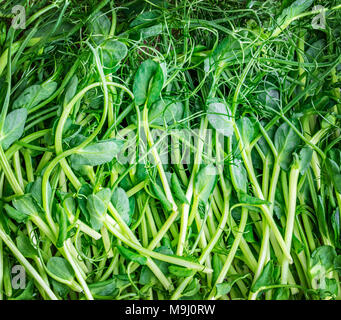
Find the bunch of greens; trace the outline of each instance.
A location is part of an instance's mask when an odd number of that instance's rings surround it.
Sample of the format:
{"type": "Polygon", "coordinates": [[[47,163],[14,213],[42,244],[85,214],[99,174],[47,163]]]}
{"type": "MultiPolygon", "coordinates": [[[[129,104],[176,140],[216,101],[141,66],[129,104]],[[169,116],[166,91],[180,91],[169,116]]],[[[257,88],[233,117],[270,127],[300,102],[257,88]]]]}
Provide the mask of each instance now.
{"type": "Polygon", "coordinates": [[[59,0],[38,2],[0,1],[0,299],[10,300],[55,299],[75,300],[80,299],[197,299],[276,299],[340,299],[341,243],[340,239],[341,179],[340,94],[341,48],[341,5],[335,1],[292,0],[278,1],[151,0],[113,1],[85,1],[59,0]],[[24,28],[15,28],[15,4],[25,7],[24,28]],[[21,278],[15,275],[18,270],[24,270],[21,278]]]}

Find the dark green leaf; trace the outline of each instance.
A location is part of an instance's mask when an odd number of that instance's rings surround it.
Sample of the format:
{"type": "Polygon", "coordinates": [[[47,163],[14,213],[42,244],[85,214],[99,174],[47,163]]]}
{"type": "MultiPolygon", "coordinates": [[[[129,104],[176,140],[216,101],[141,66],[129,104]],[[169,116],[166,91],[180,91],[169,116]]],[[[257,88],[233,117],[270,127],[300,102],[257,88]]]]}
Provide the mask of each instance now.
{"type": "Polygon", "coordinates": [[[245,204],[252,206],[257,206],[266,204],[266,205],[270,204],[268,201],[264,200],[251,196],[246,193],[242,192],[239,192],[239,199],[240,203],[245,204]]]}
{"type": "Polygon", "coordinates": [[[312,157],[313,151],[309,146],[304,146],[306,147],[302,148],[298,156],[299,158],[299,169],[301,174],[303,175],[306,171],[309,168],[312,157]]]}
{"type": "Polygon", "coordinates": [[[129,199],[126,193],[123,189],[118,187],[114,191],[111,197],[111,201],[113,205],[124,221],[128,226],[131,224],[132,214],[130,207],[129,199]]]}
{"type": "Polygon", "coordinates": [[[119,289],[117,287],[117,282],[115,278],[104,281],[97,282],[95,283],[89,284],[89,288],[94,297],[114,297],[119,293],[119,289]]]}
{"type": "Polygon", "coordinates": [[[219,74],[225,67],[232,65],[242,60],[244,52],[244,57],[248,55],[250,50],[248,49],[243,51],[243,49],[240,42],[233,37],[229,35],[222,40],[217,46],[213,52],[211,56],[211,65],[215,70],[216,68],[219,74]]]}
{"type": "Polygon", "coordinates": [[[298,146],[300,139],[298,135],[294,131],[287,123],[283,123],[276,131],[274,140],[275,146],[277,150],[281,168],[284,170],[288,170],[292,161],[292,156],[294,151],[298,146]]]}
{"type": "Polygon", "coordinates": [[[171,177],[171,189],[176,198],[182,203],[187,203],[188,205],[188,201],[184,192],[182,189],[180,182],[175,172],[174,172],[171,177]]]}
{"type": "MultiPolygon", "coordinates": [[[[42,199],[42,178],[40,175],[34,182],[30,190],[31,195],[38,204],[40,204],[41,208],[43,206],[42,199]]],[[[49,182],[48,181],[46,186],[48,191],[48,202],[50,202],[52,192],[51,187],[49,182]]]]}
{"type": "Polygon", "coordinates": [[[25,108],[29,110],[37,105],[42,101],[45,100],[51,96],[55,91],[58,85],[56,82],[48,82],[41,85],[33,85],[25,89],[19,97],[14,101],[13,105],[13,109],[24,108],[25,108]]]}
{"type": "Polygon", "coordinates": [[[251,289],[252,292],[256,292],[257,291],[261,288],[265,286],[268,286],[273,284],[274,278],[273,274],[274,272],[274,265],[272,260],[270,260],[265,266],[262,272],[258,278],[253,285],[251,289]]]}
{"type": "Polygon", "coordinates": [[[189,284],[183,292],[183,294],[182,295],[186,297],[186,296],[189,297],[193,296],[197,293],[199,292],[200,288],[200,284],[198,279],[196,278],[194,278],[189,284]]]}
{"type": "Polygon", "coordinates": [[[218,177],[217,172],[217,168],[213,165],[210,164],[203,167],[196,176],[195,178],[194,187],[195,193],[199,200],[204,203],[207,203],[209,197],[212,193],[216,185],[218,177]]]}
{"type": "Polygon", "coordinates": [[[145,28],[141,29],[140,32],[140,37],[142,40],[147,39],[151,37],[155,37],[162,33],[164,28],[162,23],[145,28]]]}
{"type": "Polygon", "coordinates": [[[27,116],[27,109],[21,108],[22,109],[15,110],[9,113],[6,117],[2,131],[0,134],[0,144],[5,151],[15,142],[21,137],[24,131],[24,128],[27,116]]]}
{"type": "Polygon", "coordinates": [[[326,217],[325,206],[322,199],[321,195],[318,195],[317,200],[317,207],[316,214],[318,222],[320,232],[325,236],[327,236],[328,232],[328,229],[326,217]]]}
{"type": "Polygon", "coordinates": [[[172,265],[168,267],[169,272],[173,275],[177,277],[187,277],[191,275],[192,275],[193,271],[190,269],[182,267],[172,265]]]}
{"type": "Polygon", "coordinates": [[[223,264],[218,254],[216,253],[214,253],[212,260],[213,275],[212,276],[212,283],[215,283],[219,274],[220,274],[221,270],[223,266],[223,264]]]}
{"type": "Polygon", "coordinates": [[[24,214],[28,216],[34,215],[38,213],[38,210],[36,206],[33,201],[32,197],[28,195],[23,195],[25,196],[22,196],[13,200],[12,203],[13,205],[19,212],[24,214]]]}
{"type": "Polygon", "coordinates": [[[334,262],[334,269],[338,271],[339,275],[341,275],[341,255],[337,255],[339,256],[335,257],[334,262]]]}
{"type": "Polygon", "coordinates": [[[77,75],[74,75],[71,79],[67,87],[64,100],[64,105],[67,105],[75,95],[77,91],[78,82],[78,78],[77,75]]]}
{"type": "Polygon", "coordinates": [[[335,188],[338,193],[341,193],[341,174],[339,166],[335,161],[330,158],[327,158],[325,162],[325,167],[329,178],[332,182],[335,188]]]}
{"type": "Polygon", "coordinates": [[[248,181],[247,177],[247,173],[242,161],[238,159],[234,159],[233,163],[231,163],[230,168],[230,169],[231,178],[233,185],[237,192],[241,192],[246,193],[247,191],[247,185],[248,181]]]}
{"type": "Polygon", "coordinates": [[[117,246],[118,249],[121,255],[125,258],[130,261],[133,261],[138,263],[141,265],[145,265],[147,262],[147,258],[126,248],[122,246],[117,246]]]}
{"type": "Polygon", "coordinates": [[[238,127],[241,138],[245,147],[248,147],[251,142],[255,137],[258,132],[258,127],[257,122],[255,118],[242,117],[236,121],[237,127],[238,127]]]}
{"type": "Polygon", "coordinates": [[[14,298],[10,298],[10,300],[33,300],[34,296],[34,283],[32,279],[28,282],[28,283],[26,287],[22,293],[16,297],[14,298]]]}
{"type": "Polygon", "coordinates": [[[288,7],[283,10],[281,14],[277,19],[276,21],[276,25],[280,27],[283,26],[283,27],[288,25],[294,18],[303,12],[311,6],[313,2],[313,0],[296,0],[288,7]]]}
{"type": "Polygon", "coordinates": [[[17,246],[20,252],[27,258],[33,258],[37,256],[37,251],[32,245],[28,237],[22,233],[21,234],[17,236],[16,241],[17,246]]]}
{"type": "Polygon", "coordinates": [[[13,219],[19,223],[25,223],[29,219],[29,215],[28,215],[17,210],[10,206],[11,205],[5,204],[3,208],[4,208],[8,216],[13,219]]]}
{"type": "Polygon", "coordinates": [[[70,289],[68,286],[53,279],[51,279],[52,289],[53,287],[54,292],[58,294],[60,297],[65,298],[68,293],[69,295],[70,289]]]}
{"type": "Polygon", "coordinates": [[[154,183],[152,182],[150,186],[153,193],[156,197],[161,203],[164,208],[167,212],[171,212],[173,207],[172,208],[172,203],[168,200],[162,188],[156,183],[154,183]]]}
{"type": "Polygon", "coordinates": [[[163,87],[164,79],[163,72],[159,64],[150,59],[143,62],[140,66],[136,74],[133,87],[133,91],[135,99],[135,104],[140,105],[147,103],[149,107],[151,105],[160,98],[161,91],[163,87]]]}

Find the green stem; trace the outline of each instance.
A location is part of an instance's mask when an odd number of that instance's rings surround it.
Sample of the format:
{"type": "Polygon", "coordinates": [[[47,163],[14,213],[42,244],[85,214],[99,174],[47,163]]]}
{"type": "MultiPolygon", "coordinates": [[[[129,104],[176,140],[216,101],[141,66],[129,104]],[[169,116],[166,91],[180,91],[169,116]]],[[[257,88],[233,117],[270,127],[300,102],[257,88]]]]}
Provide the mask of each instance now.
{"type": "MultiPolygon", "coordinates": [[[[289,194],[290,194],[288,206],[288,211],[286,223],[285,236],[285,241],[288,251],[290,252],[294,226],[296,212],[297,190],[297,185],[299,174],[299,164],[295,161],[290,171],[289,182],[289,194]]],[[[288,279],[289,263],[287,257],[283,257],[281,264],[281,284],[287,284],[288,279]]]]}
{"type": "Polygon", "coordinates": [[[23,195],[24,193],[15,176],[9,164],[5,154],[1,145],[0,146],[0,164],[5,174],[7,180],[11,186],[15,194],[19,195],[23,195]]]}
{"type": "Polygon", "coordinates": [[[240,244],[241,239],[243,236],[248,216],[248,209],[245,207],[243,207],[242,210],[241,218],[238,230],[232,246],[224,264],[216,280],[213,288],[211,292],[208,297],[208,300],[214,300],[218,298],[219,298],[219,296],[216,292],[216,285],[222,283],[226,276],[227,272],[228,272],[236,253],[238,248],[240,244]]]}

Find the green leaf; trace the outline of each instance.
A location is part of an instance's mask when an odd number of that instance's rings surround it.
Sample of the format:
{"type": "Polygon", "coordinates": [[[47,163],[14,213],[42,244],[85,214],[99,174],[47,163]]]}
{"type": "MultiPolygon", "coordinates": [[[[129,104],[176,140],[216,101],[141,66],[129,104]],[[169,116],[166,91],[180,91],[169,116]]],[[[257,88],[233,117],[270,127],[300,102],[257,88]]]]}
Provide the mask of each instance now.
{"type": "Polygon", "coordinates": [[[57,88],[58,84],[55,82],[49,82],[39,85],[33,85],[25,89],[20,95],[14,102],[13,105],[13,109],[24,108],[28,109],[29,110],[37,105],[42,101],[46,100],[47,99],[54,93],[57,88]]]}
{"type": "Polygon", "coordinates": [[[108,205],[101,197],[101,193],[100,196],[97,192],[97,194],[92,194],[88,196],[86,208],[90,215],[90,223],[94,230],[99,231],[103,225],[103,224],[107,210],[108,205]]]}
{"type": "Polygon", "coordinates": [[[266,82],[264,83],[265,87],[257,96],[258,102],[259,103],[261,108],[265,108],[265,110],[269,110],[270,113],[273,113],[273,111],[280,111],[280,97],[279,92],[276,87],[272,84],[266,82]]]}
{"type": "Polygon", "coordinates": [[[187,277],[192,275],[193,271],[190,269],[182,267],[172,265],[168,267],[169,272],[173,275],[177,277],[187,277]]]}
{"type": "Polygon", "coordinates": [[[127,46],[123,43],[119,41],[113,39],[109,39],[101,43],[100,47],[103,64],[105,68],[113,68],[119,64],[121,60],[123,60],[126,56],[128,51],[127,46]]]}
{"type": "Polygon", "coordinates": [[[104,202],[107,207],[109,203],[112,195],[111,189],[109,188],[103,188],[95,194],[104,202]]]}
{"type": "Polygon", "coordinates": [[[200,288],[200,284],[198,279],[196,278],[194,278],[189,284],[184,291],[183,290],[182,296],[189,297],[193,296],[197,293],[199,292],[200,288]]]}
{"type": "Polygon", "coordinates": [[[335,257],[334,262],[334,269],[338,271],[339,275],[341,275],[341,255],[337,255],[339,256],[335,257]]]}
{"type": "MultiPolygon", "coordinates": [[[[31,195],[36,202],[42,207],[43,206],[42,199],[42,178],[40,175],[34,182],[31,187],[30,191],[31,195]]],[[[48,191],[48,202],[50,202],[52,191],[51,186],[49,182],[48,181],[46,186],[48,191]]]]}
{"type": "Polygon", "coordinates": [[[22,232],[21,234],[17,236],[16,241],[17,246],[20,252],[27,258],[33,258],[37,256],[37,251],[32,245],[29,238],[25,235],[22,232]]]}
{"type": "Polygon", "coordinates": [[[117,287],[117,282],[115,278],[104,281],[102,281],[90,284],[88,286],[93,296],[98,298],[103,297],[115,297],[119,293],[119,289],[117,287]]]}
{"type": "Polygon", "coordinates": [[[277,130],[275,134],[274,141],[275,146],[277,150],[281,168],[284,170],[288,170],[292,161],[292,156],[294,151],[298,146],[300,142],[300,138],[294,131],[287,123],[283,123],[277,130]]]}
{"type": "Polygon", "coordinates": [[[148,120],[151,124],[163,126],[166,122],[166,124],[170,125],[177,121],[181,120],[184,110],[184,105],[180,102],[174,102],[168,99],[159,99],[151,105],[148,114],[148,120]]]}
{"type": "Polygon", "coordinates": [[[233,163],[231,163],[230,168],[231,179],[234,187],[235,188],[237,192],[241,192],[246,193],[247,191],[248,180],[247,177],[247,173],[242,161],[238,159],[234,159],[233,163]]]}
{"type": "Polygon", "coordinates": [[[321,195],[318,195],[317,198],[317,207],[316,214],[318,222],[319,230],[324,236],[327,236],[328,234],[328,227],[326,217],[325,206],[321,195]]]}
{"type": "Polygon", "coordinates": [[[339,208],[336,208],[333,213],[331,217],[331,223],[334,235],[334,238],[336,244],[339,241],[340,237],[341,230],[340,219],[340,215],[339,208]]]}
{"type": "Polygon", "coordinates": [[[296,1],[282,11],[281,15],[277,18],[276,22],[277,26],[282,27],[282,28],[287,26],[294,18],[303,12],[311,6],[313,2],[313,0],[296,0],[296,1]]]}
{"type": "Polygon", "coordinates": [[[184,192],[182,189],[180,182],[175,172],[174,172],[171,177],[171,189],[175,197],[182,203],[187,203],[188,205],[188,201],[184,192]]]}
{"type": "Polygon", "coordinates": [[[230,282],[226,282],[220,283],[216,285],[217,293],[218,296],[220,296],[228,294],[231,290],[233,286],[236,282],[249,276],[249,274],[240,275],[236,274],[229,276],[230,282]]]}
{"type": "Polygon", "coordinates": [[[246,193],[242,192],[239,192],[239,199],[240,203],[245,204],[252,206],[268,205],[270,204],[268,201],[264,200],[251,196],[246,193]]]}
{"type": "Polygon", "coordinates": [[[93,20],[91,22],[90,20],[89,29],[91,36],[94,42],[98,44],[108,37],[109,33],[110,33],[111,23],[109,19],[103,12],[99,11],[95,16],[93,20]]]}
{"type": "Polygon", "coordinates": [[[64,105],[67,105],[75,95],[77,91],[78,82],[78,78],[77,75],[74,75],[69,82],[67,87],[66,90],[64,101],[64,105]]]}
{"type": "Polygon", "coordinates": [[[24,214],[28,216],[35,215],[38,213],[38,210],[36,206],[33,201],[32,197],[28,195],[24,195],[13,200],[12,203],[12,204],[19,212],[24,214]]]}
{"type": "Polygon", "coordinates": [[[135,99],[135,103],[138,105],[142,105],[147,102],[148,107],[158,100],[159,100],[161,92],[163,87],[164,79],[164,75],[159,63],[157,63],[150,59],[142,62],[135,76],[133,87],[133,92],[135,99]]]}
{"type": "Polygon", "coordinates": [[[131,224],[132,218],[130,207],[129,199],[126,193],[123,189],[118,187],[114,191],[111,197],[111,201],[113,205],[124,221],[128,226],[131,224]]]}
{"type": "Polygon", "coordinates": [[[306,147],[302,148],[298,156],[299,166],[300,173],[303,175],[306,171],[309,168],[312,157],[313,151],[309,146],[304,146],[306,147]]]}
{"type": "MultiPolygon", "coordinates": [[[[155,283],[157,280],[155,276],[152,272],[147,266],[143,266],[141,270],[140,278],[139,279],[139,283],[142,285],[146,285],[151,283],[155,283]]],[[[167,245],[164,237],[161,242],[162,242],[162,246],[159,247],[153,250],[156,252],[168,255],[173,255],[174,253],[170,247],[168,243],[167,245]]],[[[155,263],[166,276],[169,272],[168,267],[169,267],[169,263],[155,259],[152,259],[155,263]]]]}
{"type": "Polygon", "coordinates": [[[60,296],[60,297],[65,298],[69,294],[70,290],[70,288],[68,286],[53,279],[51,279],[52,289],[53,287],[54,292],[60,296]]]}
{"type": "Polygon", "coordinates": [[[70,157],[72,164],[76,166],[84,165],[95,166],[103,164],[112,161],[115,156],[120,152],[122,147],[123,147],[124,143],[123,141],[114,139],[104,140],[87,146],[82,149],[78,150],[73,154],[70,157]]]}
{"type": "Polygon", "coordinates": [[[162,205],[167,212],[171,212],[173,208],[172,204],[167,198],[162,188],[156,183],[151,182],[150,187],[151,185],[151,189],[156,198],[160,201],[162,205]]]}
{"type": "Polygon", "coordinates": [[[121,255],[125,258],[130,261],[133,261],[141,265],[145,265],[147,262],[147,258],[126,248],[122,246],[117,246],[118,249],[121,255]]]}
{"type": "Polygon", "coordinates": [[[278,288],[276,291],[275,289],[274,300],[289,300],[290,294],[290,290],[289,292],[288,288],[278,288]]]}
{"type": "Polygon", "coordinates": [[[33,300],[34,296],[34,281],[31,279],[28,283],[26,287],[22,293],[14,298],[10,298],[9,300],[33,300]]]}
{"type": "Polygon", "coordinates": [[[83,184],[79,190],[78,193],[77,202],[81,211],[82,214],[87,222],[90,223],[90,214],[87,208],[87,199],[92,193],[92,189],[90,185],[88,184],[83,184]]]}
{"type": "Polygon", "coordinates": [[[65,259],[61,257],[51,257],[48,261],[46,266],[48,271],[55,276],[60,279],[68,281],[72,281],[74,278],[74,271],[71,266],[69,262],[65,259]]]}
{"type": "Polygon", "coordinates": [[[236,121],[236,124],[239,130],[240,135],[242,140],[245,147],[248,148],[248,147],[253,139],[254,139],[258,132],[258,127],[257,122],[255,118],[242,117],[236,121]]]}
{"type": "Polygon", "coordinates": [[[233,120],[231,114],[231,112],[227,104],[222,102],[222,101],[217,99],[213,99],[211,100],[210,100],[208,105],[207,116],[208,120],[212,127],[218,131],[220,133],[228,137],[233,135],[233,120]]]}
{"type": "Polygon", "coordinates": [[[232,288],[232,284],[228,282],[222,282],[224,283],[220,283],[216,285],[217,293],[217,295],[221,296],[224,295],[228,294],[232,288]]]}
{"type": "Polygon", "coordinates": [[[164,28],[163,24],[161,23],[145,28],[141,29],[140,32],[140,39],[143,40],[147,39],[151,37],[155,37],[162,33],[164,28]]]}
{"type": "Polygon", "coordinates": [[[217,172],[218,174],[217,169],[214,165],[210,164],[205,166],[198,172],[198,173],[195,178],[194,187],[195,193],[199,200],[204,203],[207,203],[209,197],[212,193],[216,185],[218,177],[217,172]]]}
{"type": "Polygon", "coordinates": [[[6,116],[2,132],[0,132],[0,144],[5,151],[16,141],[21,137],[24,131],[25,124],[27,116],[27,109],[21,108],[22,109],[15,110],[11,112],[6,116]]]}
{"type": "Polygon", "coordinates": [[[325,168],[327,172],[329,178],[332,182],[333,185],[338,193],[341,193],[341,175],[339,165],[335,161],[330,158],[327,158],[325,162],[325,168]]]}
{"type": "Polygon", "coordinates": [[[213,254],[212,263],[213,272],[212,277],[212,283],[215,283],[220,273],[223,266],[223,264],[218,254],[216,253],[213,254]]]}
{"type": "Polygon", "coordinates": [[[254,235],[253,229],[253,225],[251,223],[247,223],[244,230],[243,236],[246,241],[250,243],[255,243],[257,242],[254,235]]]}
{"type": "Polygon", "coordinates": [[[334,262],[337,255],[335,249],[331,246],[325,245],[317,248],[313,251],[311,255],[309,268],[310,270],[310,274],[311,274],[313,278],[317,276],[325,275],[327,273],[333,270],[335,266],[334,262]]]}
{"type": "Polygon", "coordinates": [[[150,10],[152,11],[147,11],[143,12],[136,17],[129,25],[129,27],[134,27],[138,26],[142,24],[146,24],[155,21],[156,18],[160,17],[160,12],[156,10],[150,10]]]}
{"type": "Polygon", "coordinates": [[[17,210],[10,206],[11,205],[5,204],[3,208],[4,208],[8,216],[13,219],[19,223],[25,223],[28,221],[29,217],[30,216],[17,210]]]}
{"type": "Polygon", "coordinates": [[[233,65],[240,62],[243,57],[243,52],[245,57],[249,55],[250,49],[243,49],[240,42],[233,37],[229,35],[222,40],[217,46],[213,52],[210,58],[211,63],[210,63],[213,68],[217,70],[219,74],[225,67],[233,65]]]}
{"type": "Polygon", "coordinates": [[[323,285],[322,283],[322,288],[318,290],[321,299],[331,298],[335,298],[338,294],[338,284],[336,280],[336,279],[325,278],[324,281],[323,285]]]}
{"type": "Polygon", "coordinates": [[[274,265],[272,260],[270,260],[265,266],[262,272],[258,278],[253,285],[251,289],[252,292],[257,292],[261,287],[272,285],[274,281],[274,265]]]}

